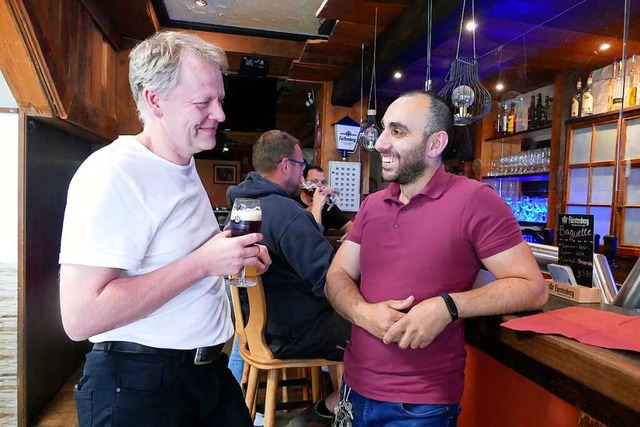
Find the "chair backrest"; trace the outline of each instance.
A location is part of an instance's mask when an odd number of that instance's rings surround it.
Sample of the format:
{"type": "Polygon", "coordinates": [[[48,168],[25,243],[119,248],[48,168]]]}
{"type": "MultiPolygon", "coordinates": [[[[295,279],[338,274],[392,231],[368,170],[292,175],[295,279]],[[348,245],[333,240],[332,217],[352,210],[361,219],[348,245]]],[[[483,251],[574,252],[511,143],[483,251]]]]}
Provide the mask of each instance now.
{"type": "Polygon", "coordinates": [[[240,347],[250,352],[253,357],[268,360],[274,359],[273,355],[265,340],[264,335],[267,324],[267,312],[266,301],[263,287],[262,278],[256,273],[255,269],[247,268],[245,277],[253,279],[257,281],[257,285],[246,288],[249,305],[249,319],[245,319],[241,304],[239,288],[235,286],[231,286],[231,291],[233,307],[235,318],[236,335],[238,336],[240,347]]]}

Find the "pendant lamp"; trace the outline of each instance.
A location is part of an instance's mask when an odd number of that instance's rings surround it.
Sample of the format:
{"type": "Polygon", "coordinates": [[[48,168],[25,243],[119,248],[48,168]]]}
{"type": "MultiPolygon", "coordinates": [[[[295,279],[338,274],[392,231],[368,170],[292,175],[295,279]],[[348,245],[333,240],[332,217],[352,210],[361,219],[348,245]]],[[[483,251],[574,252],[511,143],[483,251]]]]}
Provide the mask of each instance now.
{"type": "Polygon", "coordinates": [[[369,94],[367,116],[367,122],[358,135],[358,141],[363,150],[371,152],[375,150],[375,145],[379,136],[380,132],[376,122],[377,95],[376,92],[376,61],[377,39],[377,26],[378,10],[376,7],[375,12],[374,35],[373,55],[372,74],[369,94]]]}
{"type": "MultiPolygon", "coordinates": [[[[456,56],[445,79],[447,83],[438,94],[451,106],[454,113],[454,124],[458,126],[466,126],[482,119],[490,112],[492,101],[489,91],[480,83],[478,73],[478,61],[475,44],[475,28],[471,28],[473,52],[471,57],[460,57],[460,50],[461,41],[464,28],[464,23],[466,0],[463,0],[459,35],[456,56]]],[[[475,23],[475,15],[474,0],[471,0],[471,20],[475,23]]]]}

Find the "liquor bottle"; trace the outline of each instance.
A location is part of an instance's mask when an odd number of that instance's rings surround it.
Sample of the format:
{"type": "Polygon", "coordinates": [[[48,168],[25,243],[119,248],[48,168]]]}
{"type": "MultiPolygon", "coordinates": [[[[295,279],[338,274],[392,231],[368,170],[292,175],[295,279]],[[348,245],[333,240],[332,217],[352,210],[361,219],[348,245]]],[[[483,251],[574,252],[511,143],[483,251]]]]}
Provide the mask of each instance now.
{"type": "Polygon", "coordinates": [[[574,118],[575,117],[580,117],[581,99],[582,85],[581,78],[578,78],[576,87],[576,91],[572,99],[570,117],[574,118]]]}
{"type": "Polygon", "coordinates": [[[533,94],[531,97],[531,102],[527,112],[528,116],[528,124],[527,129],[530,130],[536,127],[537,127],[537,125],[534,120],[535,106],[535,97],[533,94]]]}
{"type": "Polygon", "coordinates": [[[534,119],[537,125],[537,127],[542,127],[546,125],[544,106],[542,102],[542,97],[541,93],[537,93],[537,101],[535,106],[534,119]]]}
{"type": "Polygon", "coordinates": [[[508,134],[512,134],[516,132],[516,121],[517,119],[515,102],[512,102],[511,105],[507,118],[507,132],[508,134]]]}
{"type": "Polygon", "coordinates": [[[494,136],[498,137],[503,135],[502,134],[502,106],[500,102],[498,102],[497,109],[497,115],[495,124],[494,129],[495,131],[494,136]]]}
{"type": "Polygon", "coordinates": [[[594,101],[592,91],[593,82],[592,78],[592,74],[590,73],[587,79],[586,85],[582,93],[582,116],[589,116],[593,115],[593,103],[594,101]]]}
{"type": "Polygon", "coordinates": [[[637,55],[635,51],[628,66],[628,70],[625,85],[626,89],[625,92],[625,107],[632,106],[636,105],[638,72],[637,67],[637,55]]]}
{"type": "Polygon", "coordinates": [[[621,107],[623,98],[623,90],[622,85],[623,85],[620,62],[616,58],[613,65],[612,84],[612,109],[617,109],[621,107]]]}
{"type": "Polygon", "coordinates": [[[508,132],[508,104],[505,102],[503,106],[502,121],[502,128],[501,126],[502,135],[506,135],[508,132]]]}
{"type": "Polygon", "coordinates": [[[545,121],[545,126],[550,126],[552,122],[552,113],[551,98],[547,95],[545,98],[544,109],[545,115],[544,113],[545,121]]]}

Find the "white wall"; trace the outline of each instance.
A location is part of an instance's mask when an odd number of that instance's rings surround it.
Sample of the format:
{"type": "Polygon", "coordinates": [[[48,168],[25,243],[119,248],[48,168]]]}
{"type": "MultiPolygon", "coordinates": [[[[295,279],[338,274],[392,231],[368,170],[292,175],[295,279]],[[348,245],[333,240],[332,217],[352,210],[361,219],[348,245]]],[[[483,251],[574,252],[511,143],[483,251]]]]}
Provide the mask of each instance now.
{"type": "Polygon", "coordinates": [[[18,195],[18,122],[17,105],[1,72],[0,73],[0,107],[15,109],[16,112],[0,112],[0,263],[6,263],[13,264],[17,263],[18,195]]]}
{"type": "Polygon", "coordinates": [[[9,263],[17,263],[17,239],[18,217],[18,113],[0,113],[0,262],[9,263]]]}

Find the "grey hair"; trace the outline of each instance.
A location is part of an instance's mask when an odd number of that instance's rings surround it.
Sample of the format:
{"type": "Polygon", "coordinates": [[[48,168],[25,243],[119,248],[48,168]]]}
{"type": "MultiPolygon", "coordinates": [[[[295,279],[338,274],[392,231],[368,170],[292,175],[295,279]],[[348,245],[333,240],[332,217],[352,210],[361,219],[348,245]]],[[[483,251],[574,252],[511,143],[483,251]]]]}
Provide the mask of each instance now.
{"type": "Polygon", "coordinates": [[[140,43],[130,52],[129,73],[129,82],[140,120],[144,124],[150,113],[144,99],[143,93],[145,88],[151,89],[161,94],[168,94],[178,83],[180,64],[186,54],[190,53],[220,68],[221,72],[226,72],[228,68],[228,62],[225,52],[218,46],[208,42],[195,35],[183,32],[166,31],[156,33],[140,43]]]}

